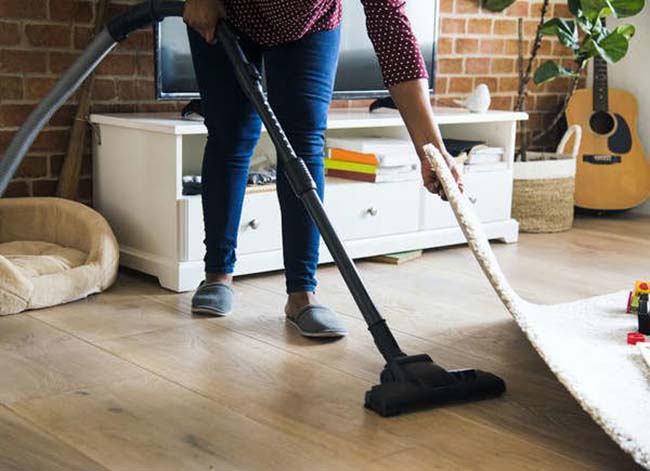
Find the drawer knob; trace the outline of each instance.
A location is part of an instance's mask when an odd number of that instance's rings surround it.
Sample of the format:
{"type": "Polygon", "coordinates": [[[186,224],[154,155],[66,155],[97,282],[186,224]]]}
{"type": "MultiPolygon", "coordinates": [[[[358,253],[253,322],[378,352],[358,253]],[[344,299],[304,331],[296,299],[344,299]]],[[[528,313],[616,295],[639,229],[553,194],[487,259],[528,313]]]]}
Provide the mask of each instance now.
{"type": "Polygon", "coordinates": [[[470,203],[475,204],[476,204],[478,200],[477,197],[469,196],[468,198],[470,202],[470,203]]]}
{"type": "Polygon", "coordinates": [[[378,209],[374,207],[370,207],[366,212],[372,216],[376,216],[378,213],[378,209]]]}
{"type": "Polygon", "coordinates": [[[248,224],[248,225],[251,229],[256,230],[260,227],[260,224],[258,220],[256,219],[252,219],[248,224]]]}

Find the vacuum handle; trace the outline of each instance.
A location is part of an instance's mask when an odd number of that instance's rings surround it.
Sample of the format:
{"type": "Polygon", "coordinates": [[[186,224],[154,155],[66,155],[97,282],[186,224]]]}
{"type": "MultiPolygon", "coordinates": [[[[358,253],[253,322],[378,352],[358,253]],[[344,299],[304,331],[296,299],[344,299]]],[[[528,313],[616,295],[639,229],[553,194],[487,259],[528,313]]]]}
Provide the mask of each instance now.
{"type": "Polygon", "coordinates": [[[240,46],[236,35],[225,21],[221,20],[217,27],[217,37],[230,61],[240,86],[260,116],[276,148],[278,157],[284,165],[287,178],[294,192],[301,200],[319,230],[357,305],[365,320],[379,350],[387,361],[405,356],[368,293],[355,266],[332,225],[316,190],[316,185],[303,160],[297,156],[268,102],[262,87],[261,76],[255,65],[249,61],[240,46]]]}

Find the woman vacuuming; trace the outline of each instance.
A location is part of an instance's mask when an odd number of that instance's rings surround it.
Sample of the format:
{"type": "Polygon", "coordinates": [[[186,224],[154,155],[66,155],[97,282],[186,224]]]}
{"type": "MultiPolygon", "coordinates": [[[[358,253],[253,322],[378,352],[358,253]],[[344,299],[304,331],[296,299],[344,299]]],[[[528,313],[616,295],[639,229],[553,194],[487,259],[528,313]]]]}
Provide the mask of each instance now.
{"type": "MultiPolygon", "coordinates": [[[[202,197],[205,227],[205,279],[198,288],[192,300],[192,312],[225,315],[231,312],[233,304],[232,275],[235,264],[235,251],[250,159],[260,136],[262,124],[259,117],[240,88],[224,51],[215,40],[215,28],[218,20],[225,17],[238,32],[242,48],[249,59],[259,68],[264,62],[268,99],[298,156],[304,160],[318,188],[322,200],[324,192],[324,170],[323,161],[327,115],[332,96],[340,42],[341,0],[186,0],[185,17],[208,135],[202,167],[202,197]]],[[[367,30],[382,69],[385,84],[398,108],[421,160],[423,184],[431,193],[441,193],[441,187],[422,151],[424,144],[432,143],[447,155],[431,109],[425,65],[404,9],[405,0],[360,0],[365,9],[367,30]]],[[[315,294],[317,284],[315,275],[319,253],[319,232],[299,200],[292,192],[279,161],[277,175],[277,190],[282,220],[283,256],[288,297],[285,309],[286,319],[307,337],[340,337],[348,332],[336,312],[318,303],[315,294]]],[[[454,176],[461,187],[460,175],[451,163],[454,176]]]]}

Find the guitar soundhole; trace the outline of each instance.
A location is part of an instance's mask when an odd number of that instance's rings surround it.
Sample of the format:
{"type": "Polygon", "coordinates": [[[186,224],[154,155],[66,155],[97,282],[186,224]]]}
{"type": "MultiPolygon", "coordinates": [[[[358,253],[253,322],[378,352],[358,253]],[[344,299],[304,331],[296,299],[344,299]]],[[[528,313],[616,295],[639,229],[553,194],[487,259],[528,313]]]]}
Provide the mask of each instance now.
{"type": "Polygon", "coordinates": [[[602,111],[597,111],[591,115],[590,122],[590,126],[593,131],[598,134],[605,135],[610,134],[614,129],[615,125],[615,121],[612,115],[606,112],[602,111]]]}

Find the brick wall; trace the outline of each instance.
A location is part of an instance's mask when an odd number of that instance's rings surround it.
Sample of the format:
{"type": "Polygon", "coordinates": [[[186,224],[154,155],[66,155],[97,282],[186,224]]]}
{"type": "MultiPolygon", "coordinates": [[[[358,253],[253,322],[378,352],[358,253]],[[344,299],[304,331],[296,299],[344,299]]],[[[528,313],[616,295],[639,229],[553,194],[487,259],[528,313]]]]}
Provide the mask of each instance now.
{"type": "MultiPolygon", "coordinates": [[[[95,10],[94,0],[0,0],[0,153],[4,150],[14,132],[38,102],[89,41],[95,10]]],[[[453,100],[466,94],[479,83],[487,83],[493,93],[493,109],[512,109],[517,88],[516,67],[516,17],[526,17],[525,30],[528,44],[532,38],[541,2],[518,1],[501,15],[479,10],[477,0],[441,0],[441,22],[436,102],[441,105],[451,105],[453,100]]],[[[178,110],[181,104],[154,101],[153,64],[151,49],[152,39],[150,31],[142,31],[133,35],[116,49],[99,67],[94,84],[92,112],[137,112],[178,110]]],[[[70,127],[75,111],[74,97],[57,113],[35,143],[6,195],[14,196],[54,194],[70,127]]],[[[534,88],[528,102],[532,128],[540,128],[545,117],[557,107],[566,83],[560,81],[539,89],[534,88]]],[[[88,202],[91,192],[89,149],[83,167],[79,198],[88,202]]],[[[564,52],[558,44],[545,39],[541,51],[541,58],[559,56],[564,52]]],[[[135,2],[128,0],[112,0],[111,15],[135,2]]],[[[553,1],[552,14],[566,14],[565,4],[553,1]]],[[[338,102],[336,106],[359,106],[359,102],[338,102]]]]}

